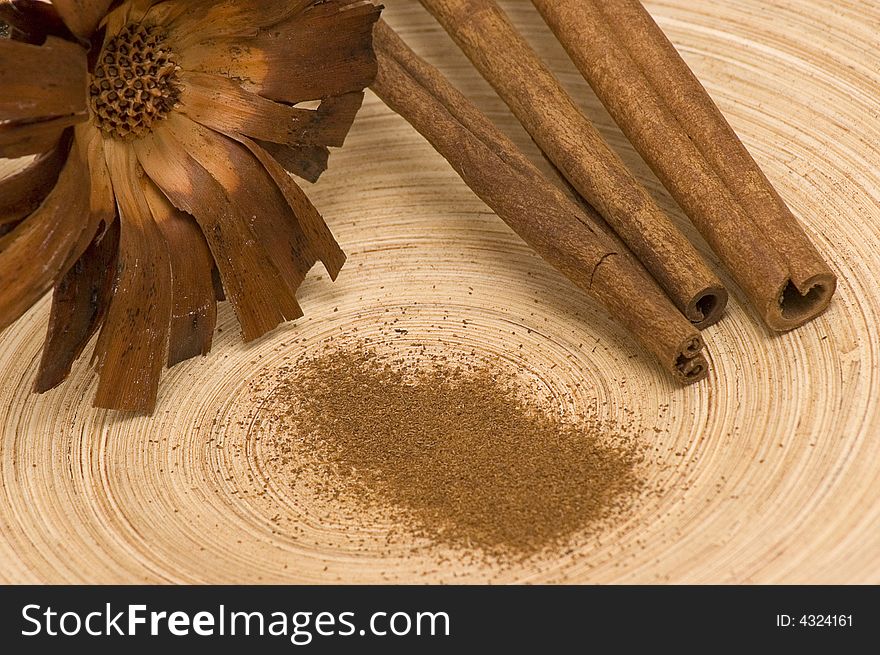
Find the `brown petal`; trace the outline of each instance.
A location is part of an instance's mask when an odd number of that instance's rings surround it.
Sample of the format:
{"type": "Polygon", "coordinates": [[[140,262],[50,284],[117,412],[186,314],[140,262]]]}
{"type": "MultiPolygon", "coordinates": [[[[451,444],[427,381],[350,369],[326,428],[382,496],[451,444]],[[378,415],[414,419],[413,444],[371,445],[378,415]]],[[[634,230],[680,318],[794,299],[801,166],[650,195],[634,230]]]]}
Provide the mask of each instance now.
{"type": "MultiPolygon", "coordinates": [[[[217,39],[177,51],[179,64],[184,71],[197,72],[224,77],[233,78],[249,91],[259,93],[268,71],[268,61],[265,53],[252,44],[253,39],[217,39]]],[[[313,100],[318,98],[308,98],[313,100]]]]}
{"type": "Polygon", "coordinates": [[[72,33],[83,39],[88,39],[92,34],[107,11],[113,0],[52,0],[53,5],[72,33]]]}
{"type": "Polygon", "coordinates": [[[117,207],[105,161],[105,155],[103,147],[104,140],[95,128],[85,123],[75,128],[75,138],[86,158],[89,172],[89,212],[83,221],[83,231],[61,271],[65,271],[72,266],[97,235],[116,220],[117,207]]]}
{"type": "Polygon", "coordinates": [[[217,314],[213,275],[214,261],[205,238],[193,217],[175,208],[149,178],[145,176],[141,180],[147,202],[152,212],[153,217],[164,237],[170,258],[172,275],[172,308],[168,363],[169,367],[198,355],[205,355],[210,351],[217,314]]]}
{"type": "Polygon", "coordinates": [[[282,22],[249,38],[231,38],[203,40],[197,45],[180,49],[181,65],[184,69],[241,78],[247,87],[265,97],[292,104],[360,91],[372,84],[377,68],[372,48],[372,27],[382,9],[365,0],[329,0],[312,5],[282,22]]]}
{"type": "Polygon", "coordinates": [[[223,187],[230,200],[241,208],[241,213],[249,217],[249,222],[254,233],[263,243],[270,257],[294,294],[318,256],[319,243],[314,229],[308,230],[298,215],[293,214],[289,203],[266,169],[254,155],[235,141],[185,119],[175,121],[174,134],[193,156],[223,187]]]}
{"type": "Polygon", "coordinates": [[[113,37],[127,24],[135,22],[143,22],[148,12],[155,12],[161,7],[167,4],[161,0],[127,0],[109,11],[99,25],[105,32],[105,40],[113,37]]]}
{"type": "Polygon", "coordinates": [[[353,2],[346,0],[330,0],[325,3],[317,4],[270,30],[262,32],[252,40],[253,46],[264,54],[269,67],[260,87],[260,94],[271,99],[292,103],[360,91],[371,84],[377,72],[376,60],[372,50],[372,27],[382,10],[369,2],[353,2]]]}
{"type": "Polygon", "coordinates": [[[42,153],[51,149],[58,143],[66,129],[84,120],[84,116],[78,115],[73,115],[31,123],[23,123],[17,122],[0,125],[0,157],[12,159],[42,153]]]}
{"type": "Polygon", "coordinates": [[[35,45],[7,39],[0,40],[0,87],[4,91],[0,96],[0,121],[32,121],[76,114],[86,115],[86,95],[87,63],[85,50],[76,44],[49,36],[43,45],[35,45]]]}
{"type": "Polygon", "coordinates": [[[223,188],[225,193],[240,215],[245,217],[254,234],[260,241],[293,296],[317,258],[316,243],[306,234],[297,217],[292,212],[285,198],[266,170],[248,150],[229,138],[205,128],[178,114],[169,121],[172,133],[191,155],[223,188]]]}
{"type": "Polygon", "coordinates": [[[57,386],[68,376],[74,361],[78,358],[103,319],[112,294],[116,273],[119,225],[116,216],[116,205],[104,159],[103,140],[95,129],[87,125],[76,127],[76,141],[87,162],[89,173],[89,214],[82,220],[84,228],[61,269],[67,272],[55,288],[47,333],[39,372],[35,385],[35,391],[41,393],[57,386]]]}
{"type": "Polygon", "coordinates": [[[80,253],[75,252],[89,214],[89,176],[80,146],[74,139],[66,162],[53,189],[33,214],[0,239],[0,330],[4,329],[22,315],[52,286],[65,270],[69,260],[74,253],[77,259],[80,253]]]}
{"type": "Polygon", "coordinates": [[[154,221],[138,180],[137,161],[131,145],[108,138],[104,143],[105,155],[119,209],[120,221],[118,280],[95,349],[95,361],[100,377],[95,403],[95,407],[147,413],[154,409],[161,372],[166,362],[171,310],[172,286],[170,260],[162,234],[154,221]]]}
{"type": "Polygon", "coordinates": [[[141,164],[150,178],[177,208],[190,214],[197,220],[208,243],[220,273],[226,293],[234,307],[246,342],[258,338],[285,320],[301,316],[301,310],[261,242],[257,240],[249,225],[251,215],[244,212],[226,196],[224,189],[202,165],[193,158],[171,132],[170,125],[177,120],[189,121],[173,114],[147,137],[133,143],[141,164]]]}
{"type": "Polygon", "coordinates": [[[0,181],[0,225],[18,221],[35,211],[55,184],[69,153],[72,134],[69,133],[50,150],[39,155],[24,169],[0,181]]]}
{"type": "Polygon", "coordinates": [[[97,129],[89,125],[81,125],[76,128],[76,139],[83,147],[85,151],[90,173],[90,203],[91,215],[90,224],[96,227],[103,221],[107,226],[114,220],[117,214],[117,204],[106,162],[104,148],[105,140],[97,129]]]}
{"type": "Polygon", "coordinates": [[[119,222],[114,222],[109,229],[96,237],[80,258],[55,287],[47,332],[38,374],[34,389],[38,393],[43,393],[55,387],[67,378],[74,362],[82,353],[88,342],[97,330],[106,313],[116,277],[119,222]]]}
{"type": "Polygon", "coordinates": [[[265,150],[271,154],[287,171],[313,183],[317,181],[323,172],[327,169],[329,156],[329,148],[321,146],[290,146],[263,141],[256,139],[255,141],[265,150]]]}
{"type": "Polygon", "coordinates": [[[260,0],[260,2],[244,2],[237,0],[170,0],[156,8],[156,18],[166,25],[169,32],[169,38],[176,48],[181,50],[200,42],[205,42],[220,38],[237,37],[252,35],[262,28],[273,26],[286,18],[298,13],[315,0],[260,0]]]}
{"type": "Polygon", "coordinates": [[[226,134],[242,134],[267,141],[291,145],[310,145],[341,146],[362,103],[363,93],[354,93],[325,100],[317,110],[295,108],[272,101],[246,91],[234,81],[224,77],[191,72],[181,74],[183,89],[181,96],[181,111],[201,124],[226,134]]]}
{"type": "Polygon", "coordinates": [[[34,44],[40,44],[44,42],[47,36],[52,35],[64,38],[70,38],[70,33],[52,5],[40,0],[15,0],[0,3],[0,22],[5,22],[9,27],[9,38],[34,44]]]}
{"type": "Polygon", "coordinates": [[[345,255],[339,246],[322,216],[299,186],[293,181],[282,167],[274,160],[272,156],[250,139],[239,137],[240,142],[248,148],[270,175],[282,193],[286,201],[299,223],[312,249],[324,265],[332,280],[336,279],[346,259],[345,255]]]}

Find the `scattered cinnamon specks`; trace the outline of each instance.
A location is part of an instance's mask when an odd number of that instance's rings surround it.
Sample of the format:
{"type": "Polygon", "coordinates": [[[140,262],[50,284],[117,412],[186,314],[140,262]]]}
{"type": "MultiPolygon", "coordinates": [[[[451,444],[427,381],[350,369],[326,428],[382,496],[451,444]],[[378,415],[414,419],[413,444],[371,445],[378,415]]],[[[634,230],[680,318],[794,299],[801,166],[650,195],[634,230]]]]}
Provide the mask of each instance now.
{"type": "Polygon", "coordinates": [[[499,559],[523,558],[562,548],[574,541],[589,538],[613,519],[621,517],[643,486],[638,472],[643,453],[634,438],[595,419],[563,420],[556,408],[531,396],[513,372],[487,364],[470,367],[426,355],[422,361],[389,360],[365,346],[346,346],[298,362],[285,371],[268,405],[274,420],[268,447],[294,481],[307,468],[312,479],[322,480],[315,492],[347,505],[392,515],[403,531],[427,538],[434,543],[499,559]]]}

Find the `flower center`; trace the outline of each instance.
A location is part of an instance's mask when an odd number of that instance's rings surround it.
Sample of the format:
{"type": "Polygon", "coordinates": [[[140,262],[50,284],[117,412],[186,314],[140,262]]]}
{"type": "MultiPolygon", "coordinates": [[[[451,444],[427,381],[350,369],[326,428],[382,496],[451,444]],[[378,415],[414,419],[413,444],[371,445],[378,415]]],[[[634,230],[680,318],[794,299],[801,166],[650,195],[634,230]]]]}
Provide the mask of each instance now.
{"type": "Polygon", "coordinates": [[[159,27],[130,23],[105,43],[91,76],[90,89],[90,106],[95,123],[106,135],[123,140],[131,140],[146,136],[155,122],[163,120],[174,107],[179,97],[180,91],[177,73],[178,68],[173,53],[164,44],[164,33],[159,27]]]}

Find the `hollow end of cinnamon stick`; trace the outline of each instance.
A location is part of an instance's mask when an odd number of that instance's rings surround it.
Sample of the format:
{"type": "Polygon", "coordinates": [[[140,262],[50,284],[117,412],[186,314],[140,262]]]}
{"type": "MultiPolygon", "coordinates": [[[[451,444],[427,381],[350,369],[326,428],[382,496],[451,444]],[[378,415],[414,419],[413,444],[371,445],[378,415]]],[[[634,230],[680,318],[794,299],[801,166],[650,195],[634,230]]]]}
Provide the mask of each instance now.
{"type": "Polygon", "coordinates": [[[808,322],[823,312],[829,305],[836,289],[836,277],[831,273],[819,273],[809,278],[800,284],[796,284],[791,278],[787,278],[780,286],[774,302],[769,303],[764,312],[763,318],[768,327],[776,331],[782,332],[794,329],[808,322]]]}
{"type": "Polygon", "coordinates": [[[669,372],[675,381],[684,385],[693,384],[707,377],[710,368],[702,335],[679,311],[675,310],[658,284],[647,276],[632,276],[631,269],[634,260],[628,256],[616,256],[605,258],[592,274],[591,292],[609,309],[611,314],[627,328],[647,350],[653,354],[664,370],[669,372]]]}
{"type": "Polygon", "coordinates": [[[684,310],[685,317],[698,329],[703,329],[710,326],[719,321],[723,314],[728,301],[729,294],[722,285],[708,287],[694,296],[684,310]]]}
{"type": "Polygon", "coordinates": [[[767,327],[778,332],[794,329],[815,318],[828,307],[836,286],[835,277],[797,220],[686,63],[639,0],[619,0],[613,4],[596,0],[532,0],[619,126],[717,254],[767,327]]]}
{"type": "Polygon", "coordinates": [[[670,367],[674,376],[681,384],[692,384],[705,378],[709,371],[709,365],[705,355],[704,344],[700,336],[694,336],[686,339],[679,345],[677,357],[670,367]]]}

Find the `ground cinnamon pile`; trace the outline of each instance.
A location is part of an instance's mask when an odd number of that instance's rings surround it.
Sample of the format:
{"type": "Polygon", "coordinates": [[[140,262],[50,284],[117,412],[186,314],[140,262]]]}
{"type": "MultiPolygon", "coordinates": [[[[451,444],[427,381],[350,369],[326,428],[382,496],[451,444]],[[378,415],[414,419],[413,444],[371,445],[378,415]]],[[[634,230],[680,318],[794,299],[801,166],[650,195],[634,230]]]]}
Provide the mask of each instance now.
{"type": "Polygon", "coordinates": [[[279,419],[271,438],[271,448],[291,469],[292,478],[300,478],[304,468],[320,482],[318,492],[341,502],[395,517],[406,531],[445,546],[502,558],[531,556],[593,535],[628,506],[642,488],[637,466],[643,455],[634,438],[597,420],[583,417],[574,422],[561,419],[557,409],[530,396],[514,374],[488,364],[466,367],[441,358],[405,362],[383,359],[372,350],[341,348],[295,364],[275,392],[269,405],[279,419]]]}

